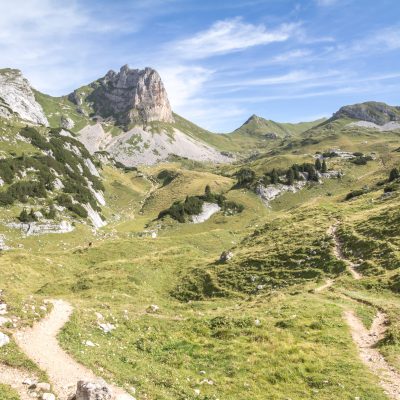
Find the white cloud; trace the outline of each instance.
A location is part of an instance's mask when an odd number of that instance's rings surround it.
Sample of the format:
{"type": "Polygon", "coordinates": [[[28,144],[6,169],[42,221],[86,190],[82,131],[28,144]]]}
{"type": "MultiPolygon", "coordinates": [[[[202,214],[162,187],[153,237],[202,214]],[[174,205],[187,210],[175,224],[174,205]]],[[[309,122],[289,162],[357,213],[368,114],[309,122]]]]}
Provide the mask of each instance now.
{"type": "Polygon", "coordinates": [[[167,91],[172,107],[177,110],[179,108],[183,107],[194,100],[193,99],[202,94],[203,88],[206,83],[213,75],[214,71],[199,66],[181,65],[170,65],[166,66],[160,66],[157,68],[160,74],[167,91]]]}
{"type": "Polygon", "coordinates": [[[183,58],[192,59],[199,59],[243,50],[255,46],[269,44],[275,42],[282,42],[288,40],[295,31],[299,25],[297,24],[284,24],[274,30],[267,30],[264,25],[255,25],[248,23],[242,22],[241,17],[229,20],[217,21],[208,29],[200,32],[189,38],[174,42],[171,47],[173,51],[183,58]]]}

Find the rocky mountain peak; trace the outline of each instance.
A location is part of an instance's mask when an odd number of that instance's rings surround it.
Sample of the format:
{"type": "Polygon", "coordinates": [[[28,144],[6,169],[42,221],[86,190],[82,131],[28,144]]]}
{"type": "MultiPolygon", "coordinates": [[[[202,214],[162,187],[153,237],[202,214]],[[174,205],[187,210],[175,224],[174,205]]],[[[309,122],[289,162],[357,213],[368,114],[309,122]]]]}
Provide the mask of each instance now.
{"type": "Polygon", "coordinates": [[[400,121],[400,107],[390,106],[385,103],[381,102],[367,102],[358,104],[350,105],[342,107],[335,113],[333,115],[332,119],[347,118],[370,122],[381,126],[387,123],[394,121],[400,121]]]}
{"type": "Polygon", "coordinates": [[[158,73],[153,69],[148,67],[142,70],[136,69],[130,69],[127,65],[123,65],[118,73],[111,70],[102,78],[97,81],[93,84],[94,88],[93,92],[88,96],[87,100],[92,103],[95,113],[103,118],[113,118],[120,124],[126,125],[135,124],[143,124],[154,121],[158,121],[170,123],[174,122],[170,105],[167,94],[162,81],[158,73]]]}
{"type": "Polygon", "coordinates": [[[29,82],[22,74],[20,70],[12,69],[0,69],[0,116],[8,118],[15,114],[22,119],[35,123],[35,124],[48,125],[48,121],[41,106],[36,102],[35,97],[29,82]]]}

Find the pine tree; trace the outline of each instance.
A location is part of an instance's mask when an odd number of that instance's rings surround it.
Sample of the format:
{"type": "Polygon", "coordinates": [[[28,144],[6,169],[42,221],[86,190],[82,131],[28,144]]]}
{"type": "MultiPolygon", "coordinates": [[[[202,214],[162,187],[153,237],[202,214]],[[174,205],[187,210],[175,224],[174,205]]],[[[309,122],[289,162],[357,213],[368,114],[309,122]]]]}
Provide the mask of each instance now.
{"type": "Polygon", "coordinates": [[[32,221],[36,221],[37,219],[37,218],[35,214],[33,209],[31,209],[29,215],[30,222],[32,221]]]}
{"type": "Polygon", "coordinates": [[[399,178],[400,176],[399,170],[397,168],[393,168],[390,172],[389,177],[389,182],[391,182],[399,178]]]}
{"type": "Polygon", "coordinates": [[[317,171],[321,171],[322,167],[322,166],[321,162],[319,158],[317,158],[315,162],[315,168],[317,171]]]}
{"type": "Polygon", "coordinates": [[[279,177],[277,172],[274,168],[271,173],[271,183],[273,184],[277,184],[279,181],[279,177]]]}
{"type": "Polygon", "coordinates": [[[20,221],[20,222],[24,223],[29,222],[29,216],[27,210],[24,208],[21,212],[18,218],[20,221]]]}
{"type": "Polygon", "coordinates": [[[325,160],[323,160],[321,171],[322,173],[326,173],[328,170],[327,164],[325,160]]]}
{"type": "Polygon", "coordinates": [[[287,184],[291,186],[294,184],[294,180],[295,176],[294,172],[292,168],[291,168],[287,171],[286,176],[287,180],[287,184]]]}

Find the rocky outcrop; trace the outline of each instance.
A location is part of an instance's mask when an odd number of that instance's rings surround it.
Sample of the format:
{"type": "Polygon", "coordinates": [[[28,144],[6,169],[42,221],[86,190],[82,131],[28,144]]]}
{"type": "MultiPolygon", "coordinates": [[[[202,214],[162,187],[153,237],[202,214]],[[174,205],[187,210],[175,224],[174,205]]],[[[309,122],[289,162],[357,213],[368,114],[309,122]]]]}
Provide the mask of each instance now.
{"type": "Polygon", "coordinates": [[[218,204],[212,203],[204,202],[202,206],[202,211],[200,214],[192,216],[192,222],[195,223],[200,223],[204,222],[210,218],[213,215],[221,210],[221,208],[218,204]]]}
{"type": "Polygon", "coordinates": [[[61,119],[61,127],[65,129],[72,129],[75,125],[74,121],[70,118],[65,116],[62,116],[61,119]]]}
{"type": "Polygon", "coordinates": [[[37,124],[48,125],[48,121],[41,106],[36,102],[34,94],[30,85],[27,79],[23,77],[21,71],[12,69],[4,69],[0,71],[0,115],[4,117],[9,118],[14,113],[22,119],[37,124]]]}
{"type": "Polygon", "coordinates": [[[332,119],[335,120],[341,118],[347,118],[359,120],[369,122],[381,126],[393,121],[400,121],[400,107],[390,106],[384,103],[378,102],[367,102],[363,103],[345,106],[341,108],[333,115],[332,119]]]}
{"type": "Polygon", "coordinates": [[[91,103],[96,114],[104,119],[113,118],[118,123],[123,125],[138,124],[144,124],[154,121],[158,121],[170,123],[174,122],[170,105],[165,88],[159,75],[156,71],[150,68],[146,68],[143,70],[131,69],[126,65],[120,69],[119,73],[110,70],[104,77],[92,84],[95,87],[92,93],[87,97],[87,101],[91,103]]]}

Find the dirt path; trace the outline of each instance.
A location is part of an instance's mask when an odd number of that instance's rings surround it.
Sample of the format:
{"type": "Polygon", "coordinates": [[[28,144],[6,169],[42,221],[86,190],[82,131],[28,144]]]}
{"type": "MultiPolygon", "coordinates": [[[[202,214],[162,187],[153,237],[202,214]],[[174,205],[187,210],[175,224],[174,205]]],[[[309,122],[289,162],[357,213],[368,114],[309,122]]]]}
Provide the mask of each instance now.
{"type": "Polygon", "coordinates": [[[380,384],[390,399],[400,400],[400,374],[394,368],[389,365],[381,354],[375,347],[378,342],[383,338],[386,330],[386,324],[387,318],[385,314],[379,311],[378,312],[369,331],[365,327],[353,311],[345,311],[344,316],[350,328],[353,339],[358,348],[361,360],[369,367],[371,371],[379,377],[380,384]]]}
{"type": "Polygon", "coordinates": [[[27,372],[7,366],[0,364],[0,383],[10,386],[17,391],[19,395],[21,400],[32,400],[32,398],[29,394],[28,389],[28,385],[24,385],[23,382],[28,379],[32,381],[37,381],[34,376],[33,376],[27,372]]]}
{"type": "Polygon", "coordinates": [[[334,225],[329,228],[328,233],[328,234],[332,236],[335,245],[333,250],[336,257],[340,260],[344,261],[348,267],[348,269],[352,276],[355,280],[359,280],[363,277],[362,276],[356,269],[356,265],[352,262],[346,258],[344,257],[340,241],[337,235],[337,227],[338,226],[334,225]]]}
{"type": "MultiPolygon", "coordinates": [[[[91,381],[96,382],[101,380],[88,369],[77,362],[60,347],[57,340],[57,335],[63,326],[68,322],[73,310],[72,306],[67,302],[60,300],[52,300],[53,308],[49,315],[31,328],[26,329],[18,332],[14,335],[15,340],[22,350],[47,373],[53,386],[55,392],[60,400],[66,400],[70,394],[75,392],[77,383],[80,380],[91,381]]],[[[125,391],[112,385],[108,385],[113,391],[117,395],[117,399],[125,400],[132,399],[125,391]]]]}
{"type": "Polygon", "coordinates": [[[330,279],[327,279],[325,283],[325,284],[322,285],[316,288],[314,291],[317,293],[321,292],[330,287],[334,284],[334,280],[330,279]]]}

